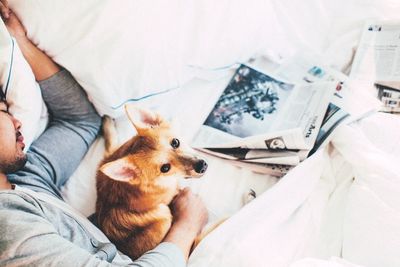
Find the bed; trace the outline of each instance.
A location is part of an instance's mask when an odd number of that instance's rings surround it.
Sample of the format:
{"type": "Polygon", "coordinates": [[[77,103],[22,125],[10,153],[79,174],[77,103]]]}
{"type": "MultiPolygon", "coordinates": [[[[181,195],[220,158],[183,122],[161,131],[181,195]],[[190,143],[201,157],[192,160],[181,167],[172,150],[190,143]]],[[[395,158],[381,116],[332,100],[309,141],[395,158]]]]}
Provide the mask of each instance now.
{"type": "MultiPolygon", "coordinates": [[[[28,36],[58,63],[70,71],[84,88],[100,114],[108,114],[115,118],[121,141],[135,134],[123,113],[122,105],[128,100],[158,111],[164,117],[180,121],[182,137],[189,142],[202,123],[229,79],[236,64],[254,58],[264,57],[278,64],[299,50],[310,49],[321,57],[327,65],[343,72],[348,72],[364,21],[371,18],[395,20],[400,12],[400,3],[395,0],[340,0],[334,1],[312,0],[187,1],[71,0],[11,0],[10,4],[27,28],[28,36]]],[[[182,185],[189,186],[204,199],[210,214],[210,223],[226,217],[230,218],[204,239],[192,254],[188,265],[192,267],[287,266],[297,267],[310,266],[400,266],[400,134],[400,118],[395,115],[373,112],[359,120],[353,120],[337,128],[327,145],[280,179],[232,166],[229,162],[208,156],[209,169],[203,178],[185,181],[182,185]],[[243,196],[251,189],[255,190],[258,197],[247,205],[243,205],[243,196]]],[[[9,94],[14,114],[22,120],[24,133],[29,143],[44,129],[47,119],[47,112],[32,74],[16,48],[13,70],[9,68],[13,43],[1,23],[0,28],[0,78],[3,83],[11,70],[12,76],[9,94]]],[[[93,213],[96,195],[95,186],[95,171],[104,151],[104,141],[99,136],[63,190],[64,197],[73,207],[87,216],[93,213]]],[[[352,100],[373,110],[375,103],[370,87],[354,85],[354,93],[366,95],[363,102],[357,97],[352,100]]]]}

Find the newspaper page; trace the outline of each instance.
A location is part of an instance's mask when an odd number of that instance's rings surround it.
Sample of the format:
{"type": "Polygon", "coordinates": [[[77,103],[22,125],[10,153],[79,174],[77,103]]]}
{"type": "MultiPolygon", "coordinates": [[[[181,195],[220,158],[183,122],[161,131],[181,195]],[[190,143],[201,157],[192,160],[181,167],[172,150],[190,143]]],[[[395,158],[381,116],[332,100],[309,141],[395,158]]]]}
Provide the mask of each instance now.
{"type": "Polygon", "coordinates": [[[376,84],[376,95],[382,102],[382,111],[389,112],[400,112],[400,25],[400,21],[368,21],[364,26],[360,42],[354,60],[350,76],[353,79],[376,84]]]}
{"type": "Polygon", "coordinates": [[[387,83],[381,82],[383,83],[376,83],[375,85],[378,90],[378,99],[380,99],[382,103],[381,111],[385,112],[394,113],[400,113],[400,90],[394,89],[393,88],[395,87],[386,85],[384,84],[389,84],[391,83],[387,83]]]}
{"type": "Polygon", "coordinates": [[[322,120],[335,88],[336,84],[332,83],[322,83],[295,85],[277,79],[248,66],[241,65],[218,100],[205,122],[195,137],[192,145],[197,148],[238,148],[261,149],[311,149],[317,136],[322,120]]]}
{"type": "Polygon", "coordinates": [[[359,113],[361,109],[351,100],[356,98],[350,94],[348,77],[342,73],[331,68],[327,67],[320,63],[316,56],[306,52],[302,52],[297,54],[293,57],[283,62],[280,67],[276,70],[275,75],[282,79],[289,80],[293,83],[317,83],[323,81],[327,81],[334,82],[336,85],[334,96],[333,96],[326,112],[320,129],[319,130],[315,143],[309,154],[313,154],[327,139],[328,137],[340,123],[350,116],[349,110],[353,113],[359,113]]]}
{"type": "Polygon", "coordinates": [[[297,165],[300,163],[302,154],[300,151],[296,151],[284,150],[286,151],[278,150],[254,149],[232,148],[212,148],[203,151],[205,152],[222,158],[234,160],[239,160],[245,162],[252,162],[263,163],[276,164],[297,165]]]}
{"type": "MultiPolygon", "coordinates": [[[[229,160],[229,163],[235,166],[248,169],[254,172],[263,174],[270,175],[277,177],[281,177],[288,173],[289,171],[295,167],[295,166],[291,165],[281,164],[256,163],[252,162],[247,162],[236,160],[229,160]]],[[[222,158],[221,160],[228,160],[222,158]]]]}
{"type": "Polygon", "coordinates": [[[351,89],[352,85],[350,82],[349,77],[342,73],[322,64],[320,59],[315,55],[309,52],[299,52],[298,54],[284,61],[274,73],[274,75],[280,79],[296,84],[307,83],[316,83],[324,81],[334,82],[336,85],[334,96],[331,100],[331,102],[348,113],[357,118],[361,117],[373,110],[369,107],[365,107],[358,105],[358,102],[365,102],[365,99],[361,99],[359,95],[354,94],[351,89]]]}

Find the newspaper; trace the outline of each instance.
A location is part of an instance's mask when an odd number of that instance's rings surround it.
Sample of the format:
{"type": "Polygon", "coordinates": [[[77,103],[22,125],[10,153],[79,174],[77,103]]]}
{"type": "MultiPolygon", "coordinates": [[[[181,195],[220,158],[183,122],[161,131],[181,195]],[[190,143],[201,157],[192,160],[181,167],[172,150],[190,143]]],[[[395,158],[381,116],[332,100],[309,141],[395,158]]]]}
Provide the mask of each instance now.
{"type": "Polygon", "coordinates": [[[283,174],[301,161],[305,159],[309,151],[313,148],[329,104],[334,93],[337,89],[337,80],[330,81],[321,79],[317,82],[296,84],[284,81],[247,65],[240,65],[236,72],[192,142],[193,147],[223,158],[235,160],[237,164],[244,165],[250,164],[258,170],[263,169],[268,173],[274,171],[283,174]]]}
{"type": "Polygon", "coordinates": [[[353,79],[367,82],[374,83],[376,87],[376,96],[382,101],[382,111],[389,112],[400,112],[400,21],[368,21],[364,26],[360,42],[354,60],[350,76],[353,79]]]}
{"type": "Polygon", "coordinates": [[[353,100],[359,97],[355,97],[349,89],[349,78],[342,73],[329,67],[323,65],[315,55],[306,52],[302,52],[283,62],[280,67],[276,70],[275,75],[282,79],[289,80],[294,83],[314,83],[322,81],[328,81],[336,83],[335,91],[326,111],[321,127],[318,134],[313,148],[310,152],[308,156],[314,153],[327,139],[336,127],[343,121],[351,116],[359,118],[368,113],[371,109],[366,109],[358,106],[353,100]]]}
{"type": "Polygon", "coordinates": [[[326,110],[336,86],[334,83],[323,83],[296,85],[280,81],[269,75],[260,72],[248,66],[241,65],[238,69],[219,99],[195,138],[192,145],[197,148],[231,148],[235,147],[255,149],[310,149],[313,145],[326,110]]]}

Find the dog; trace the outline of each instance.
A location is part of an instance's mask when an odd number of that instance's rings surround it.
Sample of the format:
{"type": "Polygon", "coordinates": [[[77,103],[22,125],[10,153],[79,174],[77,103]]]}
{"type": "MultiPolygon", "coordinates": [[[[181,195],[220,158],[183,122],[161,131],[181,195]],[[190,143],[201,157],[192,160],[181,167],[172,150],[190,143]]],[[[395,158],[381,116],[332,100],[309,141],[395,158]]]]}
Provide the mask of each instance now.
{"type": "Polygon", "coordinates": [[[129,104],[125,106],[127,116],[138,134],[119,147],[112,119],[108,117],[103,118],[103,133],[105,140],[106,151],[105,156],[98,169],[96,179],[97,194],[96,209],[97,220],[100,228],[117,247],[121,251],[132,259],[136,259],[146,252],[156,247],[164,238],[170,228],[173,219],[169,205],[179,191],[179,180],[183,178],[199,178],[204,174],[207,168],[207,163],[193,154],[191,149],[179,140],[174,133],[170,124],[160,116],[150,111],[129,104]]]}

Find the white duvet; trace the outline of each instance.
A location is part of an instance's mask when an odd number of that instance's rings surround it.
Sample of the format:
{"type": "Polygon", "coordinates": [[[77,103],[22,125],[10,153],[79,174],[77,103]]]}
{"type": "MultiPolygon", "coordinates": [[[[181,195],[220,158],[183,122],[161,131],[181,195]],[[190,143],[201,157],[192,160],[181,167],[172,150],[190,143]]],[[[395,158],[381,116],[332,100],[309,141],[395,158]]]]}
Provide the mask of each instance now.
{"type": "MultiPolygon", "coordinates": [[[[228,69],[235,63],[247,60],[252,56],[265,55],[276,60],[289,56],[304,46],[322,54],[328,65],[345,70],[358,41],[363,20],[370,18],[396,18],[400,12],[400,3],[396,0],[337,0],[262,0],[238,1],[232,0],[172,1],[90,0],[11,0],[10,3],[27,27],[28,34],[38,45],[75,76],[85,89],[99,112],[118,116],[123,114],[118,106],[128,99],[139,99],[156,92],[166,92],[155,97],[143,99],[139,102],[157,109],[166,116],[177,118],[181,121],[184,138],[191,139],[229,77],[228,69]]],[[[400,266],[400,166],[400,119],[394,115],[375,114],[361,121],[340,127],[327,147],[308,159],[280,180],[234,167],[221,160],[209,158],[210,167],[203,179],[188,182],[205,200],[213,221],[226,216],[232,216],[203,241],[190,257],[189,266],[225,267],[238,266],[400,266]],[[242,209],[242,196],[252,187],[258,194],[258,198],[242,209]]],[[[87,215],[94,211],[94,171],[104,149],[100,138],[94,145],[64,190],[65,197],[73,206],[87,215]]],[[[122,116],[118,121],[119,132],[123,140],[133,133],[122,116]]]]}
{"type": "Polygon", "coordinates": [[[212,234],[200,245],[191,258],[191,266],[290,266],[348,266],[325,261],[307,261],[309,265],[302,263],[303,258],[329,259],[334,256],[365,266],[399,266],[400,262],[398,251],[400,247],[400,197],[400,177],[398,164],[400,153],[400,119],[392,115],[377,114],[358,124],[349,126],[344,125],[336,132],[331,145],[303,163],[279,181],[276,185],[240,211],[212,234]]]}

